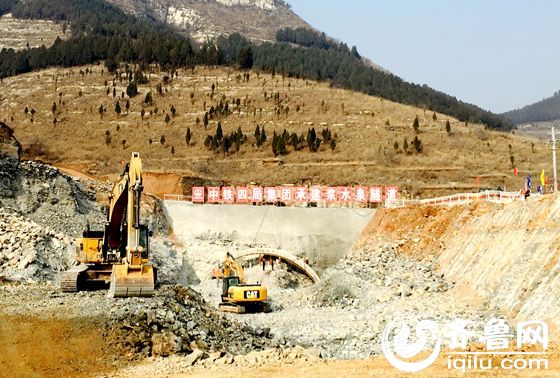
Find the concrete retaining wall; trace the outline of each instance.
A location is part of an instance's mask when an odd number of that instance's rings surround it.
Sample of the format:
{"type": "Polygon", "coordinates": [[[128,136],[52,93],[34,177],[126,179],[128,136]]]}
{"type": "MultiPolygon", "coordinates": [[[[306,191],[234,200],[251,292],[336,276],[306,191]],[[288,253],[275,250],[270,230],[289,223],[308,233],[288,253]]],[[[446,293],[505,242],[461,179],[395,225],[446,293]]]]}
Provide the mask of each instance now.
{"type": "Polygon", "coordinates": [[[191,242],[196,238],[227,240],[249,245],[283,249],[299,257],[308,257],[315,268],[324,268],[333,264],[350,249],[372,217],[375,210],[369,209],[329,208],[308,208],[236,205],[204,205],[178,201],[165,201],[165,212],[173,231],[181,241],[191,242]]]}

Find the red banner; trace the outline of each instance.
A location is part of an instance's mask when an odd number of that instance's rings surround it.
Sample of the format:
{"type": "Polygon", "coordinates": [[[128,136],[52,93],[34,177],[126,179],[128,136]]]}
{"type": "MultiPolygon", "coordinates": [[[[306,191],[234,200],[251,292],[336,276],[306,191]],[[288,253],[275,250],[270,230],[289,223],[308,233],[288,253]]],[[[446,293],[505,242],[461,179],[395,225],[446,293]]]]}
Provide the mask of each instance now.
{"type": "Polygon", "coordinates": [[[283,202],[287,203],[291,203],[293,199],[293,192],[292,187],[282,187],[280,193],[280,200],[283,202]]]}
{"type": "Polygon", "coordinates": [[[338,197],[337,192],[337,188],[335,187],[327,187],[325,193],[325,199],[327,203],[332,203],[337,201],[338,197]]]}
{"type": "Polygon", "coordinates": [[[234,202],[234,188],[232,187],[223,187],[222,190],[222,203],[225,203],[230,204],[234,202]]]}
{"type": "Polygon", "coordinates": [[[248,203],[249,199],[248,187],[237,187],[236,190],[236,203],[242,204],[247,203],[248,203]]]}
{"type": "Polygon", "coordinates": [[[307,202],[309,198],[309,195],[307,187],[296,187],[295,190],[295,201],[300,202],[307,202]]]}
{"type": "Polygon", "coordinates": [[[370,187],[369,192],[369,202],[372,203],[380,203],[383,201],[382,196],[382,187],[370,187]]]}
{"type": "Polygon", "coordinates": [[[354,188],[354,201],[358,203],[366,203],[368,199],[367,196],[367,187],[359,186],[354,188]]]}
{"type": "Polygon", "coordinates": [[[251,192],[251,202],[256,203],[262,203],[264,199],[263,190],[263,188],[261,187],[252,187],[251,192]]]}
{"type": "Polygon", "coordinates": [[[208,203],[219,203],[220,201],[220,187],[208,187],[208,203]]]}
{"type": "Polygon", "coordinates": [[[342,202],[346,203],[351,202],[352,198],[351,192],[352,194],[352,188],[350,187],[338,187],[339,199],[340,202],[342,202]]]}
{"type": "Polygon", "coordinates": [[[390,186],[392,187],[385,187],[385,199],[388,201],[393,201],[398,199],[399,198],[398,191],[398,187],[394,186],[390,186]]]}
{"type": "Polygon", "coordinates": [[[265,190],[265,201],[268,203],[274,203],[278,201],[276,187],[266,187],[265,190]]]}
{"type": "Polygon", "coordinates": [[[192,190],[192,202],[195,203],[204,203],[205,198],[204,197],[204,187],[193,187],[192,190]]]}
{"type": "Polygon", "coordinates": [[[230,204],[267,203],[274,204],[280,201],[286,204],[322,203],[323,201],[330,205],[337,204],[348,206],[355,204],[364,205],[368,203],[375,204],[385,201],[394,201],[399,199],[399,188],[395,186],[382,187],[378,186],[371,187],[361,186],[322,187],[318,186],[307,187],[303,186],[284,186],[280,187],[242,186],[211,187],[195,186],[192,190],[192,202],[214,204],[219,203],[230,204]]]}

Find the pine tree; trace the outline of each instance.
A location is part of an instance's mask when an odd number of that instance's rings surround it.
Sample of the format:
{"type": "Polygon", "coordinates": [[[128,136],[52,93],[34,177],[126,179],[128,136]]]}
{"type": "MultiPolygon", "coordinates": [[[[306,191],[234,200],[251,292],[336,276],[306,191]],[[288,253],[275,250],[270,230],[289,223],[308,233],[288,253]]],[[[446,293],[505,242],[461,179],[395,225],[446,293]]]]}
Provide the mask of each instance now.
{"type": "Polygon", "coordinates": [[[260,129],[258,124],[257,124],[254,134],[255,138],[257,142],[258,145],[259,143],[259,142],[261,134],[260,129]]]}
{"type": "Polygon", "coordinates": [[[204,122],[205,131],[209,123],[208,116],[208,112],[205,112],[204,117],[203,124],[204,122]]]}
{"type": "Polygon", "coordinates": [[[445,128],[447,133],[450,134],[451,130],[451,128],[449,120],[448,121],[447,119],[445,128]]]}
{"type": "Polygon", "coordinates": [[[164,135],[162,135],[160,139],[160,144],[163,145],[165,144],[166,140],[164,135]]]}
{"type": "Polygon", "coordinates": [[[261,135],[260,139],[262,145],[263,144],[266,142],[267,138],[267,137],[264,126],[263,126],[261,130],[261,135]]]}
{"type": "Polygon", "coordinates": [[[152,93],[150,90],[146,95],[144,99],[144,103],[148,105],[152,105],[153,104],[153,100],[152,93]]]}
{"type": "Polygon", "coordinates": [[[333,139],[330,139],[330,147],[333,152],[336,148],[336,141],[333,137],[333,139]]]}
{"type": "Polygon", "coordinates": [[[165,120],[164,120],[167,125],[170,121],[170,118],[168,113],[166,113],[165,120]]]}
{"type": "Polygon", "coordinates": [[[211,139],[210,148],[211,150],[216,151],[218,147],[218,142],[216,136],[213,136],[211,139]]]}
{"type": "Polygon", "coordinates": [[[276,150],[278,154],[282,155],[286,155],[287,153],[286,145],[285,140],[283,136],[278,136],[277,139],[277,145],[276,150]]]}
{"type": "Polygon", "coordinates": [[[416,135],[413,141],[413,146],[417,153],[422,153],[423,151],[423,147],[422,143],[418,137],[417,135],[416,135]]]}
{"type": "Polygon", "coordinates": [[[415,132],[418,133],[419,129],[419,123],[418,116],[415,116],[414,122],[413,123],[413,127],[415,132]]]}
{"type": "Polygon", "coordinates": [[[121,112],[121,109],[119,101],[117,101],[115,107],[115,111],[117,114],[117,116],[120,116],[121,112]]]}
{"type": "Polygon", "coordinates": [[[276,133],[276,131],[274,131],[273,134],[271,146],[274,156],[278,156],[277,145],[278,141],[278,137],[276,133]]]}
{"type": "Polygon", "coordinates": [[[221,122],[218,121],[218,122],[215,135],[216,135],[216,139],[219,141],[221,141],[223,137],[223,133],[221,125],[221,122]]]}
{"type": "Polygon", "coordinates": [[[187,146],[190,145],[191,137],[191,132],[190,127],[188,127],[186,132],[185,139],[187,146]]]}
{"type": "Polygon", "coordinates": [[[138,91],[137,86],[135,81],[133,81],[127,86],[126,91],[126,92],[129,98],[132,98],[138,94],[138,91]]]}
{"type": "Polygon", "coordinates": [[[403,144],[403,148],[406,153],[408,150],[409,145],[408,144],[407,138],[404,138],[403,144]]]}

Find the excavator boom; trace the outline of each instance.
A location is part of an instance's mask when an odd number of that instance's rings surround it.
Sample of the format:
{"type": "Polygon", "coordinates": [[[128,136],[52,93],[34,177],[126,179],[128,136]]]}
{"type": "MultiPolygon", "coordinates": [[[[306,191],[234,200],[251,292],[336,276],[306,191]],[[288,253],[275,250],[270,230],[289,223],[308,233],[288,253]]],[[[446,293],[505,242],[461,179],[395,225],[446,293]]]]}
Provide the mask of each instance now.
{"type": "Polygon", "coordinates": [[[121,176],[112,188],[107,215],[107,222],[104,231],[90,231],[88,226],[82,238],[77,240],[77,261],[80,265],[64,272],[61,277],[61,290],[66,291],[76,291],[109,285],[109,294],[114,297],[147,296],[153,295],[155,283],[155,271],[149,260],[149,232],[146,226],[140,223],[140,199],[143,188],[142,181],[142,166],[139,152],[133,152],[130,161],[126,166],[121,176]]]}

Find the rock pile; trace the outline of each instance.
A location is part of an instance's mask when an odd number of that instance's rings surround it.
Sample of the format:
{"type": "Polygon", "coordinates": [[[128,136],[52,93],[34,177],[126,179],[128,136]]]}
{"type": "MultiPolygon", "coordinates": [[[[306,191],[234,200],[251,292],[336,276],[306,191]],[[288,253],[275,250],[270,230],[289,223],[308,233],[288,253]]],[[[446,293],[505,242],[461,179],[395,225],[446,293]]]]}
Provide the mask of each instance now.
{"type": "Polygon", "coordinates": [[[71,252],[69,251],[70,239],[64,235],[48,228],[43,227],[32,221],[27,220],[20,216],[0,208],[0,276],[10,280],[53,280],[59,272],[67,268],[70,261],[71,252]]]}
{"type": "Polygon", "coordinates": [[[42,225],[69,236],[78,236],[89,220],[92,229],[101,229],[104,222],[104,215],[99,205],[95,203],[96,195],[95,188],[83,185],[79,179],[72,178],[62,173],[56,168],[43,164],[29,161],[19,162],[13,159],[1,159],[0,164],[0,206],[10,209],[42,225]]]}
{"type": "Polygon", "coordinates": [[[437,272],[433,262],[418,261],[409,257],[396,253],[391,244],[384,244],[372,250],[368,249],[350,252],[334,266],[325,271],[321,282],[313,288],[311,295],[313,303],[317,306],[335,306],[356,308],[373,302],[385,302],[394,297],[403,297],[419,296],[425,293],[435,293],[447,291],[451,285],[445,281],[443,274],[437,272]]]}
{"type": "Polygon", "coordinates": [[[154,297],[144,299],[128,298],[115,301],[108,317],[106,336],[110,343],[123,352],[138,357],[157,355],[164,356],[175,354],[189,354],[198,350],[197,354],[218,352],[229,353],[233,355],[250,353],[250,351],[267,349],[275,345],[270,338],[269,329],[254,329],[229,319],[222,313],[205,301],[200,294],[187,287],[179,286],[162,287],[154,297]]]}

